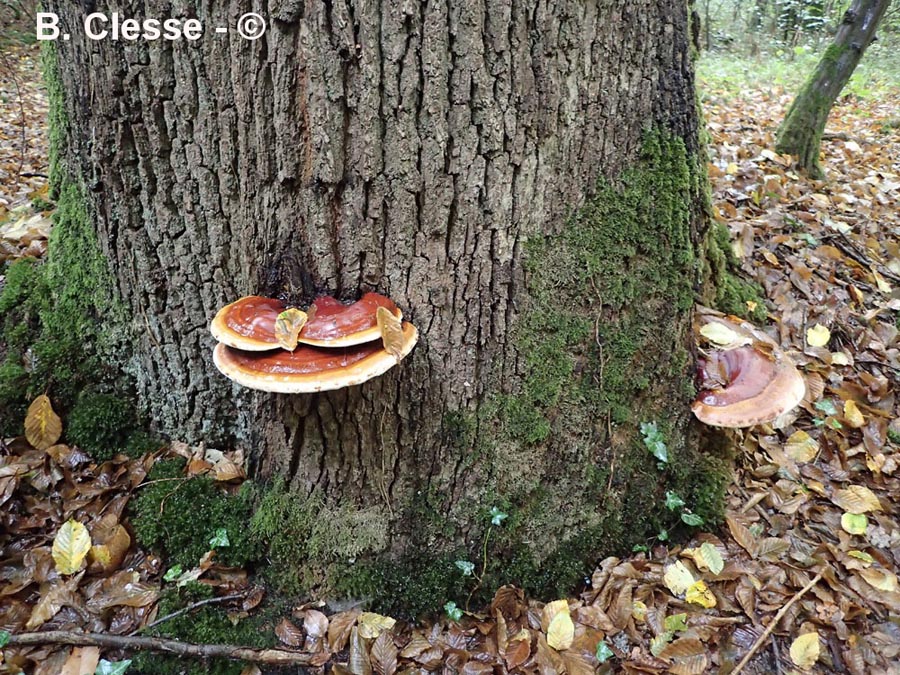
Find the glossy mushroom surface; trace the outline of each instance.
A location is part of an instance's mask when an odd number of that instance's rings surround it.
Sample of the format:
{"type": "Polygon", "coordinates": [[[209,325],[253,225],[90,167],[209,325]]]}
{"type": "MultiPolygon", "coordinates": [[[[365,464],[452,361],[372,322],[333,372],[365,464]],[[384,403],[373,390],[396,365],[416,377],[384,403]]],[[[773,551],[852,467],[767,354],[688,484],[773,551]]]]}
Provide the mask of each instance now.
{"type": "Polygon", "coordinates": [[[311,305],[315,308],[313,317],[304,327],[299,336],[299,342],[310,345],[333,348],[357,345],[377,340],[381,337],[377,322],[376,314],[379,307],[385,307],[398,318],[402,318],[402,313],[393,301],[386,297],[376,293],[366,293],[361,299],[347,306],[331,296],[323,296],[316,299],[311,305]]]}
{"type": "Polygon", "coordinates": [[[805,396],[805,382],[801,374],[784,355],[776,354],[770,357],[750,346],[742,346],[734,349],[714,351],[700,363],[699,374],[706,388],[701,390],[691,409],[699,420],[711,426],[724,427],[746,427],[772,421],[797,406],[805,396]]]}
{"type": "MultiPolygon", "coordinates": [[[[385,350],[379,340],[367,343],[350,347],[325,349],[302,345],[293,351],[277,350],[266,352],[250,352],[232,348],[222,343],[217,344],[214,353],[214,364],[223,374],[243,386],[264,391],[283,393],[307,393],[337,389],[360,384],[382,374],[400,361],[385,350]]],[[[406,322],[403,326],[404,341],[401,352],[401,359],[409,353],[417,341],[417,331],[412,324],[406,322]]]]}
{"type": "Polygon", "coordinates": [[[278,315],[286,308],[280,300],[258,296],[249,296],[240,299],[221,308],[211,323],[210,330],[217,341],[238,349],[250,351],[264,351],[278,348],[279,344],[275,334],[275,325],[278,315]]]}
{"type": "MultiPolygon", "coordinates": [[[[312,303],[309,312],[312,317],[300,332],[298,342],[319,347],[340,348],[362,344],[381,339],[376,317],[378,307],[385,307],[398,318],[402,318],[402,312],[391,299],[376,293],[366,293],[358,302],[347,305],[330,296],[321,296],[312,303]]],[[[234,348],[249,351],[266,351],[280,348],[275,333],[275,324],[279,314],[287,308],[280,300],[256,296],[248,296],[223,307],[217,314],[209,328],[216,340],[234,348]]]]}

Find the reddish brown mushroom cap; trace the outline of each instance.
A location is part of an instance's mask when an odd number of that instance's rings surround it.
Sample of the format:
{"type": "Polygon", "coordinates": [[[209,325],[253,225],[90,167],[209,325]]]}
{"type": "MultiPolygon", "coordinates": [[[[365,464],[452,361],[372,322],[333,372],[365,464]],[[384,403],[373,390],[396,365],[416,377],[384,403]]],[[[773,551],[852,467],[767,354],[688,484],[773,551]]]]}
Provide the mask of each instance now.
{"type": "Polygon", "coordinates": [[[210,330],[217,341],[238,349],[249,351],[264,351],[278,348],[279,344],[275,334],[275,325],[278,315],[286,309],[280,300],[256,296],[247,296],[221,308],[211,323],[210,330]]]}
{"type": "MultiPolygon", "coordinates": [[[[398,363],[399,359],[387,352],[379,340],[350,347],[326,349],[302,345],[293,351],[279,350],[264,353],[238,350],[219,342],[214,350],[214,361],[217,368],[230,379],[246,387],[264,391],[293,394],[332,390],[359,384],[382,374],[398,363]]],[[[417,342],[418,332],[411,323],[403,323],[404,340],[399,358],[405,357],[417,342]]]]}
{"type": "Polygon", "coordinates": [[[383,306],[398,318],[402,319],[402,312],[391,299],[376,293],[366,293],[361,299],[351,305],[346,305],[329,296],[318,297],[312,304],[315,309],[314,316],[304,327],[299,336],[299,343],[323,347],[343,347],[356,345],[378,340],[381,336],[376,317],[378,308],[383,306]]]}
{"type": "MultiPolygon", "coordinates": [[[[402,318],[402,312],[391,299],[375,293],[366,293],[360,300],[349,305],[344,304],[330,296],[319,297],[312,304],[309,312],[312,317],[299,333],[298,342],[319,347],[340,348],[362,344],[377,340],[381,337],[377,322],[376,314],[379,307],[385,307],[398,318],[402,318]]],[[[212,321],[210,328],[213,335],[219,342],[231,347],[247,351],[265,351],[279,348],[279,343],[275,334],[275,324],[280,313],[286,309],[282,301],[258,296],[248,296],[223,307],[212,321]]]]}
{"type": "Polygon", "coordinates": [[[713,351],[701,365],[700,371],[705,381],[717,381],[722,385],[701,391],[692,405],[693,412],[702,423],[717,427],[746,427],[772,421],[797,406],[805,396],[805,380],[786,356],[779,353],[771,357],[750,346],[742,346],[737,348],[723,351],[713,351]]]}

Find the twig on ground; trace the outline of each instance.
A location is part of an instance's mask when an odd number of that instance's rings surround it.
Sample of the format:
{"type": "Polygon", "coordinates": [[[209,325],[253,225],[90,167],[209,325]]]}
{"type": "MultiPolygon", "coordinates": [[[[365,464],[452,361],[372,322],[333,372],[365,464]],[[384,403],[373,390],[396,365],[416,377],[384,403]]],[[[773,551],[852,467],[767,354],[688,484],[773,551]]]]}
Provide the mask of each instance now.
{"type": "Polygon", "coordinates": [[[806,586],[795,594],[779,611],[737,666],[729,675],[738,675],[761,647],[791,606],[797,601],[822,579],[823,573],[819,572],[806,586]]]}
{"type": "Polygon", "coordinates": [[[157,626],[167,621],[206,605],[222,603],[232,600],[241,599],[246,595],[242,593],[224,596],[208,598],[198,601],[155,620],[147,625],[140,627],[128,634],[129,637],[157,626]]]}
{"type": "Polygon", "coordinates": [[[281,666],[294,665],[310,665],[316,655],[286,651],[281,649],[259,649],[230,645],[206,644],[192,644],[169,639],[139,636],[123,636],[99,633],[82,633],[71,631],[48,631],[44,632],[24,633],[10,636],[8,646],[42,645],[55,644],[82,646],[93,646],[131,650],[147,650],[194,658],[224,658],[247,661],[260,664],[281,666]]]}

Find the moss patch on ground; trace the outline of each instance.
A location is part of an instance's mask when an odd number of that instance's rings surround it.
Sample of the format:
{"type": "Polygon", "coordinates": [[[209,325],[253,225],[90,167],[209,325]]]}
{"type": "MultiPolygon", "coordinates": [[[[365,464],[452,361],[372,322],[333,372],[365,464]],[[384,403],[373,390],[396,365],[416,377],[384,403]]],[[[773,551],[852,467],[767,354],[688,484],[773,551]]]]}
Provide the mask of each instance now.
{"type": "Polygon", "coordinates": [[[216,548],[216,562],[232,566],[245,566],[260,558],[261,548],[247,526],[253,512],[253,484],[246,481],[235,495],[227,493],[211,479],[203,476],[188,478],[184,476],[185,460],[179,459],[157,461],[148,475],[145,486],[140,488],[130,507],[132,511],[132,523],[138,544],[164,554],[168,565],[180,565],[187,569],[194,567],[210,548],[210,541],[219,529],[225,529],[230,546],[216,548]]]}
{"type": "MultiPolygon", "coordinates": [[[[172,637],[189,642],[201,644],[227,644],[259,648],[275,647],[276,642],[274,629],[278,621],[290,611],[289,607],[276,604],[265,604],[250,616],[233,621],[224,609],[212,605],[208,605],[169,620],[144,634],[165,637],[172,637]]],[[[144,652],[134,654],[132,668],[137,672],[147,675],[240,675],[245,664],[225,659],[218,659],[186,661],[182,658],[144,652]]],[[[201,600],[213,597],[213,589],[200,583],[190,583],[180,588],[169,588],[164,591],[159,602],[158,616],[162,617],[201,600]]]]}

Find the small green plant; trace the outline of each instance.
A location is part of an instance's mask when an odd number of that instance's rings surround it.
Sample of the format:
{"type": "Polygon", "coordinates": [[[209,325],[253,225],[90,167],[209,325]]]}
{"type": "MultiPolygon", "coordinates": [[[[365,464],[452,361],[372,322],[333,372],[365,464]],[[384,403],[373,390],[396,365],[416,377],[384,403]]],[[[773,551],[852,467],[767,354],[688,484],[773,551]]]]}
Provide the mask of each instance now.
{"type": "Polygon", "coordinates": [[[444,605],[444,609],[448,617],[453,621],[458,622],[462,618],[463,614],[463,610],[457,606],[455,602],[449,601],[444,605]]]}
{"type": "Polygon", "coordinates": [[[611,658],[615,656],[614,653],[605,641],[601,640],[597,645],[595,655],[599,663],[602,665],[611,658]]]}
{"type": "Polygon", "coordinates": [[[101,659],[98,664],[96,669],[94,675],[123,675],[126,673],[132,662],[130,659],[119,661],[110,662],[105,659],[101,659]]]}
{"type": "Polygon", "coordinates": [[[651,422],[647,423],[641,423],[640,429],[645,445],[650,451],[659,460],[658,469],[663,470],[668,461],[668,449],[663,435],[659,429],[656,422],[651,422]]]}
{"type": "Polygon", "coordinates": [[[459,560],[454,563],[462,572],[464,577],[473,576],[475,583],[468,596],[466,602],[466,610],[468,611],[469,605],[473,596],[482,585],[484,581],[489,568],[489,551],[488,546],[493,529],[502,525],[503,521],[508,518],[508,514],[504,512],[498,507],[494,505],[489,512],[490,524],[485,533],[482,545],[482,561],[481,568],[478,574],[474,574],[475,564],[466,560],[459,560]]]}
{"type": "Polygon", "coordinates": [[[900,431],[890,428],[887,430],[887,435],[890,442],[900,445],[900,431]]]}

